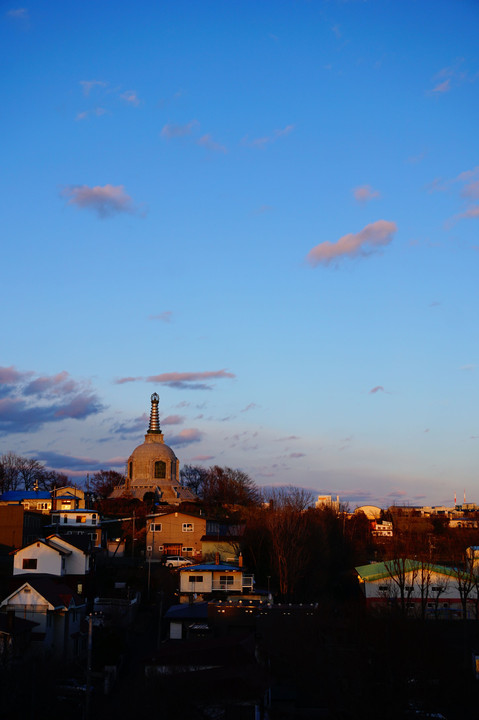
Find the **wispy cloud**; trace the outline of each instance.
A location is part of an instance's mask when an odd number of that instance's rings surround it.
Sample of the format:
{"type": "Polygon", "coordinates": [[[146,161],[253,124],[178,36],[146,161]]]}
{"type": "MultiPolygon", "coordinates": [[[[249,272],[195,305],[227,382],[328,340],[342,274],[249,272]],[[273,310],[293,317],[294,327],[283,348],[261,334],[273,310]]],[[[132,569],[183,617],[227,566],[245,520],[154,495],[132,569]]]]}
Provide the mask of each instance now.
{"type": "Polygon", "coordinates": [[[253,403],[249,403],[246,407],[241,410],[241,412],[247,412],[251,410],[255,409],[259,406],[256,403],[252,402],[253,403]]]}
{"type": "Polygon", "coordinates": [[[192,456],[192,461],[197,462],[207,462],[214,459],[216,457],[213,455],[197,455],[193,457],[192,456]]]}
{"type": "Polygon", "coordinates": [[[289,135],[293,130],[295,126],[292,124],[286,126],[282,129],[277,129],[270,135],[260,137],[250,140],[248,135],[243,139],[242,144],[246,146],[251,147],[263,148],[267,145],[273,143],[282,137],[289,135]]]}
{"type": "Polygon", "coordinates": [[[143,380],[143,378],[142,377],[126,376],[128,377],[119,378],[114,381],[115,384],[119,384],[119,385],[143,380]]]}
{"type": "Polygon", "coordinates": [[[168,444],[174,447],[183,447],[195,443],[199,442],[202,440],[204,433],[195,428],[183,429],[177,436],[168,436],[168,444]]]}
{"type": "Polygon", "coordinates": [[[461,85],[465,82],[473,82],[476,78],[476,76],[470,76],[466,69],[464,69],[464,58],[459,58],[453,65],[442,68],[433,78],[433,86],[429,93],[431,95],[441,95],[450,92],[452,89],[461,85]]]}
{"type": "Polygon", "coordinates": [[[136,107],[140,105],[140,100],[136,92],[136,91],[131,90],[123,92],[119,97],[125,102],[130,105],[136,107]]]}
{"type": "Polygon", "coordinates": [[[451,90],[451,78],[448,78],[441,82],[440,82],[432,88],[431,92],[434,93],[438,93],[440,94],[448,92],[451,90]]]}
{"type": "Polygon", "coordinates": [[[96,213],[99,217],[103,219],[119,213],[133,213],[137,212],[131,197],[125,191],[123,185],[115,186],[108,184],[107,185],[90,187],[86,185],[79,186],[73,185],[65,187],[60,194],[68,199],[68,205],[74,205],[82,209],[90,210],[96,213]]]}
{"type": "Polygon", "coordinates": [[[215,152],[227,153],[227,148],[223,145],[213,140],[211,134],[205,134],[197,140],[197,144],[206,149],[215,152]]]}
{"type": "Polygon", "coordinates": [[[33,371],[19,371],[12,367],[1,367],[0,372],[0,435],[40,430],[44,424],[61,422],[66,419],[76,419],[80,420],[101,412],[104,408],[98,396],[92,390],[89,382],[74,380],[65,370],[53,376],[40,375],[33,371]]]}
{"type": "Polygon", "coordinates": [[[145,377],[136,377],[130,376],[121,378],[114,380],[115,384],[123,384],[131,382],[142,381],[158,384],[164,384],[171,388],[197,390],[212,390],[212,385],[201,381],[207,380],[232,379],[236,377],[235,374],[228,372],[224,369],[223,370],[196,372],[173,372],[145,377]]]}
{"type": "Polygon", "coordinates": [[[353,189],[353,194],[356,201],[360,203],[364,204],[376,198],[380,197],[379,191],[375,190],[369,185],[363,185],[357,187],[353,189]]]}
{"type": "Polygon", "coordinates": [[[81,121],[86,120],[92,115],[99,117],[106,114],[107,110],[102,107],[97,107],[92,110],[85,111],[79,112],[76,116],[76,121],[80,122],[81,121]]]}
{"type": "Polygon", "coordinates": [[[185,419],[185,417],[180,415],[169,415],[162,419],[161,420],[161,425],[178,425],[183,423],[185,419]]]}
{"type": "Polygon", "coordinates": [[[335,243],[327,241],[319,244],[310,251],[306,258],[307,262],[314,267],[320,264],[328,264],[334,260],[338,260],[345,257],[352,257],[360,255],[365,256],[377,251],[379,248],[388,244],[392,241],[394,235],[397,230],[397,225],[393,222],[383,220],[379,220],[368,225],[359,232],[355,234],[351,233],[343,236],[335,243]]]}
{"type": "Polygon", "coordinates": [[[159,320],[166,323],[170,323],[173,314],[172,311],[164,311],[160,313],[155,315],[150,315],[149,318],[151,320],[159,320]]]}
{"type": "Polygon", "coordinates": [[[190,135],[195,127],[195,126],[199,125],[198,121],[195,119],[185,124],[174,124],[170,123],[165,125],[162,129],[160,135],[167,139],[174,139],[184,137],[190,135]]]}
{"type": "Polygon", "coordinates": [[[384,387],[382,386],[374,386],[369,392],[369,394],[375,394],[379,392],[385,392],[384,387]]]}
{"type": "Polygon", "coordinates": [[[23,7],[21,8],[17,8],[9,10],[5,13],[6,17],[16,20],[25,22],[29,20],[29,16],[28,9],[23,7]]]}
{"type": "Polygon", "coordinates": [[[146,380],[147,382],[164,384],[172,388],[180,389],[211,390],[212,386],[201,381],[210,380],[216,380],[228,378],[235,378],[234,374],[226,371],[225,368],[217,371],[189,372],[178,372],[164,373],[147,377],[146,380]]]}
{"type": "Polygon", "coordinates": [[[82,85],[83,92],[85,96],[89,96],[91,92],[94,88],[102,88],[107,87],[108,83],[104,81],[96,80],[91,80],[87,81],[83,79],[80,83],[81,87],[82,85]]]}
{"type": "Polygon", "coordinates": [[[113,433],[121,436],[125,436],[133,434],[145,433],[148,427],[149,419],[148,415],[145,413],[140,416],[132,420],[120,423],[114,423],[112,430],[113,433]]]}

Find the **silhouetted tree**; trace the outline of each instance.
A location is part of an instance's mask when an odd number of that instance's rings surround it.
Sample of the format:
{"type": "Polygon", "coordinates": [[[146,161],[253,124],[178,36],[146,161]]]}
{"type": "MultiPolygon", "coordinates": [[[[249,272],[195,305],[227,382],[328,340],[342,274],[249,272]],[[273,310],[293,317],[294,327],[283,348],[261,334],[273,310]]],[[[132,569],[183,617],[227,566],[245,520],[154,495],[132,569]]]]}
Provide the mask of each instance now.
{"type": "Polygon", "coordinates": [[[60,486],[66,482],[68,477],[53,470],[47,469],[39,460],[20,456],[12,452],[8,452],[0,456],[0,492],[20,490],[25,490],[29,491],[37,488],[40,490],[49,490],[55,487],[60,486]]]}

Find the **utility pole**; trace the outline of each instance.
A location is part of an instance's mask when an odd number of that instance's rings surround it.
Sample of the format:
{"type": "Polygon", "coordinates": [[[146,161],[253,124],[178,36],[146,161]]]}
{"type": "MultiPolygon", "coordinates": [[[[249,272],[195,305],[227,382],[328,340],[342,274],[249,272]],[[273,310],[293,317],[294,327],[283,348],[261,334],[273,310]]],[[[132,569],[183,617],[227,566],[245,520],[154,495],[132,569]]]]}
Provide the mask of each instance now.
{"type": "Polygon", "coordinates": [[[92,677],[92,647],[93,625],[93,616],[91,612],[88,617],[88,633],[87,656],[86,690],[84,720],[89,720],[90,712],[91,681],[92,677]]]}

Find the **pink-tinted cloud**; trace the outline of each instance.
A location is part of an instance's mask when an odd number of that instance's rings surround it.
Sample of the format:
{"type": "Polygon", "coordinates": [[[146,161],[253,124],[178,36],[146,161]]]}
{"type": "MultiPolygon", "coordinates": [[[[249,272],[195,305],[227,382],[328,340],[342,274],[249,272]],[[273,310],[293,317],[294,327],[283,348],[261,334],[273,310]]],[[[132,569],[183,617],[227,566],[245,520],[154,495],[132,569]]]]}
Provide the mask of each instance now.
{"type": "Polygon", "coordinates": [[[439,83],[433,88],[431,92],[440,94],[448,92],[451,90],[451,78],[447,78],[447,79],[439,83]]]}
{"type": "Polygon", "coordinates": [[[195,443],[199,442],[202,440],[204,433],[195,428],[183,429],[178,435],[172,437],[168,436],[168,444],[174,447],[183,447],[195,443]]]}
{"type": "Polygon", "coordinates": [[[90,187],[85,185],[81,186],[68,186],[64,188],[61,195],[68,198],[68,205],[74,205],[82,209],[94,210],[100,218],[105,218],[120,213],[134,213],[136,212],[132,199],[125,191],[123,185],[115,186],[108,184],[107,185],[90,187]]]}
{"type": "Polygon", "coordinates": [[[364,204],[372,200],[372,199],[380,197],[379,191],[375,190],[369,185],[362,185],[364,186],[359,186],[353,189],[353,194],[356,201],[360,203],[364,204]]]}
{"type": "Polygon", "coordinates": [[[215,456],[211,455],[199,455],[192,457],[192,461],[199,462],[207,462],[215,458],[215,456]]]}
{"type": "Polygon", "coordinates": [[[464,187],[461,192],[462,197],[468,198],[474,200],[479,199],[479,180],[475,180],[464,187]]]}
{"type": "Polygon", "coordinates": [[[467,70],[464,69],[464,58],[458,58],[452,66],[445,67],[438,72],[434,78],[434,86],[429,94],[435,94],[435,95],[447,93],[454,87],[458,87],[466,81],[473,82],[477,76],[470,76],[467,70]]]}
{"type": "Polygon", "coordinates": [[[283,129],[277,129],[270,135],[256,138],[250,141],[247,135],[243,140],[243,145],[251,147],[264,148],[265,146],[274,142],[280,138],[288,135],[294,130],[294,124],[286,125],[283,129]]]}
{"type": "Polygon", "coordinates": [[[467,219],[475,218],[479,217],[479,205],[473,205],[468,208],[463,212],[455,216],[454,220],[467,219]]]}
{"type": "Polygon", "coordinates": [[[167,386],[179,389],[211,389],[212,386],[200,381],[209,380],[215,380],[229,378],[235,378],[234,374],[223,369],[218,371],[188,372],[179,373],[177,372],[165,373],[158,375],[150,376],[146,378],[146,382],[166,384],[167,386]]]}
{"type": "Polygon", "coordinates": [[[135,107],[139,105],[140,104],[140,100],[136,92],[131,90],[125,92],[120,95],[120,98],[128,104],[135,107]]]}
{"type": "Polygon", "coordinates": [[[25,372],[21,372],[15,369],[13,365],[8,367],[0,367],[0,385],[12,385],[19,382],[24,380],[35,374],[31,371],[25,372]]]}
{"type": "Polygon", "coordinates": [[[305,457],[306,455],[305,453],[297,452],[293,452],[288,455],[289,458],[295,459],[305,457]]]}
{"type": "Polygon", "coordinates": [[[91,91],[96,87],[101,88],[106,87],[107,83],[103,81],[95,80],[89,81],[80,81],[80,85],[82,86],[83,92],[85,96],[89,96],[91,91]]]}
{"type": "Polygon", "coordinates": [[[127,377],[120,378],[115,380],[114,383],[117,384],[124,384],[132,382],[136,382],[141,380],[144,378],[140,377],[127,376],[127,377]]]}
{"type": "Polygon", "coordinates": [[[227,148],[223,145],[213,140],[211,134],[206,134],[197,140],[197,144],[211,151],[216,152],[227,153],[227,148]]]}
{"type": "Polygon", "coordinates": [[[161,420],[161,425],[176,425],[181,424],[184,422],[185,418],[184,416],[178,415],[169,415],[162,419],[161,420]]]}
{"type": "Polygon", "coordinates": [[[385,392],[384,387],[382,386],[376,386],[370,390],[369,393],[370,394],[375,394],[378,392],[385,392]]]}
{"type": "Polygon", "coordinates": [[[351,233],[343,236],[335,243],[327,241],[319,244],[310,251],[306,258],[307,262],[314,267],[320,264],[328,264],[334,260],[338,260],[345,257],[353,257],[359,255],[368,255],[391,242],[397,229],[396,223],[383,220],[379,220],[368,225],[359,232],[355,234],[351,233]]]}
{"type": "Polygon", "coordinates": [[[149,318],[151,320],[161,320],[162,322],[169,323],[171,320],[173,314],[172,311],[165,311],[156,315],[150,315],[149,318]]]}
{"type": "Polygon", "coordinates": [[[187,136],[191,134],[195,126],[199,124],[197,120],[193,120],[188,123],[183,125],[177,124],[166,124],[162,129],[160,135],[167,139],[174,139],[183,137],[187,136]]]}

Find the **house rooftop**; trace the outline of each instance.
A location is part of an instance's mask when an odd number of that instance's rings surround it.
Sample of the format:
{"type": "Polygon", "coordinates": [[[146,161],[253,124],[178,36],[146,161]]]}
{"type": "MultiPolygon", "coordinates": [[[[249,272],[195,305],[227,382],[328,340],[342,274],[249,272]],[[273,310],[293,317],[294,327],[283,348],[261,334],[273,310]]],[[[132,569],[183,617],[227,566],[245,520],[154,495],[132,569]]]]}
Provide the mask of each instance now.
{"type": "Polygon", "coordinates": [[[244,569],[236,565],[225,563],[202,563],[196,565],[180,567],[180,572],[196,572],[200,571],[207,572],[221,571],[226,572],[238,571],[242,571],[244,569]]]}
{"type": "Polygon", "coordinates": [[[31,499],[36,500],[51,500],[51,493],[47,491],[30,491],[22,490],[18,491],[17,490],[13,491],[7,491],[3,493],[0,497],[0,501],[20,502],[23,500],[27,500],[31,499]]]}

